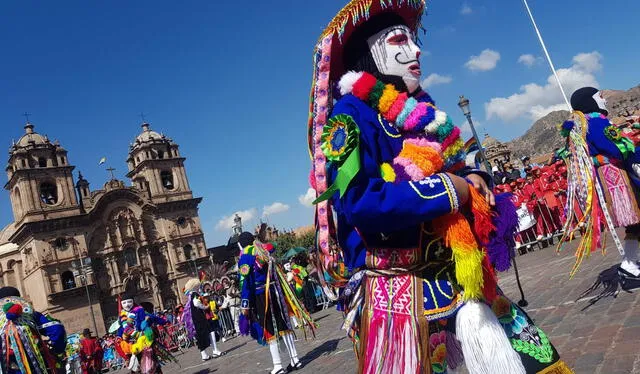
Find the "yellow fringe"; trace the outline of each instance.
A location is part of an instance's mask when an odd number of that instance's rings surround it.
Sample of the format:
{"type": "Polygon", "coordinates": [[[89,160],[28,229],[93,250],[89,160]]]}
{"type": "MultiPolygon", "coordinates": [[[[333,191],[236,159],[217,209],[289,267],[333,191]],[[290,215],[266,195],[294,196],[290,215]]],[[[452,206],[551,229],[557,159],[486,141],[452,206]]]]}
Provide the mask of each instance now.
{"type": "Polygon", "coordinates": [[[443,154],[443,158],[446,159],[456,154],[464,147],[464,142],[459,138],[445,150],[443,154]]]}
{"type": "Polygon", "coordinates": [[[541,371],[540,371],[536,374],[574,374],[574,371],[568,367],[564,361],[559,360],[559,361],[541,371]]]}
{"type": "Polygon", "coordinates": [[[434,229],[443,239],[446,245],[452,249],[455,264],[456,278],[459,284],[463,287],[465,300],[482,298],[483,277],[482,264],[484,253],[480,250],[467,220],[461,213],[454,213],[443,217],[434,222],[434,229]]]}
{"type": "Polygon", "coordinates": [[[457,252],[453,245],[452,248],[454,255],[456,278],[464,290],[463,300],[480,299],[483,297],[482,289],[483,285],[483,276],[481,264],[484,255],[481,251],[475,250],[470,253],[462,253],[458,250],[457,252]]]}

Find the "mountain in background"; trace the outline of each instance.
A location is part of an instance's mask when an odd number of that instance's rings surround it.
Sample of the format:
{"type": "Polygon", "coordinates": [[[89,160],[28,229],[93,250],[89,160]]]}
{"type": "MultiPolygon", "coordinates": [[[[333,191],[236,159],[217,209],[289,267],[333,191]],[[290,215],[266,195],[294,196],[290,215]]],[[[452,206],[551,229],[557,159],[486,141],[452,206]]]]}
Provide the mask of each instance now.
{"type": "MultiPolygon", "coordinates": [[[[569,116],[569,111],[554,111],[541,118],[534,123],[524,135],[505,143],[512,152],[512,159],[519,159],[524,156],[528,156],[533,157],[547,155],[556,149],[564,145],[564,140],[561,136],[558,128],[569,116]]],[[[623,122],[625,118],[634,115],[640,115],[640,84],[626,91],[618,90],[603,90],[603,95],[607,102],[607,106],[610,112],[609,117],[615,123],[619,123],[623,122]]]]}
{"type": "Polygon", "coordinates": [[[570,113],[567,111],[555,111],[548,114],[535,122],[524,135],[505,143],[512,152],[512,159],[520,159],[521,157],[528,156],[532,158],[548,154],[556,149],[564,146],[564,140],[560,133],[558,126],[568,118],[570,113]]]}

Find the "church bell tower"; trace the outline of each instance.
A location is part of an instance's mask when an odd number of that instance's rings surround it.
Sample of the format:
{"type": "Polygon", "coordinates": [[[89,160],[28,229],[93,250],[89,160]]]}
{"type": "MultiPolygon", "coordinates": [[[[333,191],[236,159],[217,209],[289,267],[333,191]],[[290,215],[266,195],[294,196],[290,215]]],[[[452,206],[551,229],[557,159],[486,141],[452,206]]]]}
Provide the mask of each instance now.
{"type": "Polygon", "coordinates": [[[154,203],[167,202],[188,199],[193,197],[185,171],[184,163],[185,159],[179,154],[179,146],[171,139],[151,129],[149,124],[145,122],[142,126],[142,132],[131,145],[127,162],[129,171],[127,177],[131,179],[135,187],[147,193],[149,197],[154,203]]]}
{"type": "Polygon", "coordinates": [[[9,152],[10,157],[6,169],[8,180],[4,188],[9,191],[14,216],[16,223],[23,223],[63,217],[79,214],[79,206],[74,189],[73,174],[74,166],[70,165],[67,156],[67,152],[57,141],[53,143],[45,136],[35,132],[33,124],[27,122],[24,127],[25,133],[18,141],[13,143],[9,152]]]}

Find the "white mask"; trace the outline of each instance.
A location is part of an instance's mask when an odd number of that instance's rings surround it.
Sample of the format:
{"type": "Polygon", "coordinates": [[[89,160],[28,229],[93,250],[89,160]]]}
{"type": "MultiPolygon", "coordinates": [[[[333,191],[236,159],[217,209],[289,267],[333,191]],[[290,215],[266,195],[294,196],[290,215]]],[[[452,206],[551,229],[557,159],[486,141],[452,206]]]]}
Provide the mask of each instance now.
{"type": "Polygon", "coordinates": [[[604,110],[608,112],[608,110],[606,106],[607,102],[606,101],[602,96],[602,95],[601,91],[597,91],[592,97],[595,101],[600,109],[604,110]]]}
{"type": "Polygon", "coordinates": [[[385,75],[401,77],[410,92],[411,93],[418,89],[421,72],[419,59],[420,53],[420,48],[416,45],[409,27],[402,25],[397,25],[386,28],[375,34],[367,39],[371,54],[378,70],[385,75]]]}
{"type": "Polygon", "coordinates": [[[122,300],[121,303],[122,309],[128,312],[129,311],[133,308],[134,304],[134,303],[133,299],[125,299],[127,300],[122,300]]]}
{"type": "Polygon", "coordinates": [[[291,271],[291,263],[287,263],[284,265],[284,269],[287,271],[291,271]]]}

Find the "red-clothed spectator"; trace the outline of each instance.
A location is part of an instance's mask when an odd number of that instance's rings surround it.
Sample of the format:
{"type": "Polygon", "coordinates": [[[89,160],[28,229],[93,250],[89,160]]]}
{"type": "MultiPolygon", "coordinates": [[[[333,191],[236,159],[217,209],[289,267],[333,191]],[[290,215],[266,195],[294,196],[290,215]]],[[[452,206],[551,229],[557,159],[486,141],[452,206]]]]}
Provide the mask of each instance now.
{"type": "Polygon", "coordinates": [[[83,374],[96,374],[101,373],[103,362],[103,350],[97,338],[91,336],[91,333],[89,329],[84,329],[80,343],[80,355],[83,374]]]}

